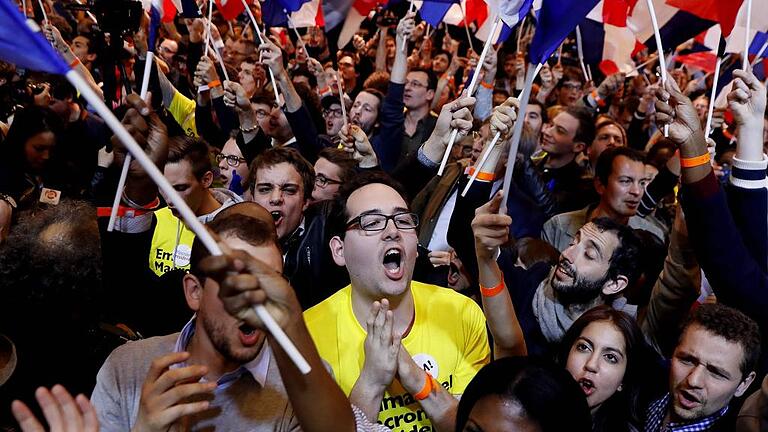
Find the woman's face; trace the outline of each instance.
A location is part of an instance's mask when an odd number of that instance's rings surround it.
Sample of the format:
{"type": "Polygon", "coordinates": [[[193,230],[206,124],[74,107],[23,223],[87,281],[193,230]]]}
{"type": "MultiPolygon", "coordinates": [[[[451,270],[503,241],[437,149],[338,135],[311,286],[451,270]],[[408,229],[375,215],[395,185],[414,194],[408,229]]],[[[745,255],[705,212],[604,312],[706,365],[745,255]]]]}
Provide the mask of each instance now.
{"type": "Polygon", "coordinates": [[[55,144],[55,137],[53,133],[49,131],[45,131],[32,136],[27,141],[24,148],[26,160],[28,167],[35,171],[39,171],[43,169],[55,144]]]}
{"type": "Polygon", "coordinates": [[[516,401],[503,398],[498,395],[491,394],[479,399],[471,410],[468,420],[463,429],[463,432],[541,432],[541,428],[538,422],[528,417],[521,405],[516,401]]]}
{"type": "Polygon", "coordinates": [[[571,347],[567,361],[566,368],[581,387],[587,399],[588,404],[593,413],[597,408],[617,391],[621,391],[621,387],[627,365],[626,343],[623,335],[611,321],[596,321],[587,325],[571,347]]]}

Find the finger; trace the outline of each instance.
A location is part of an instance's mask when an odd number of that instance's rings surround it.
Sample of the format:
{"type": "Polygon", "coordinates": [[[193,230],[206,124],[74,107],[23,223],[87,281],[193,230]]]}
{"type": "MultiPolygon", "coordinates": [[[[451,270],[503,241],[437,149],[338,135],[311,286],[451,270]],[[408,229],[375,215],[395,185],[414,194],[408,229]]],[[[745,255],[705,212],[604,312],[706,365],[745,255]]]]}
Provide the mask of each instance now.
{"type": "Polygon", "coordinates": [[[75,400],[81,413],[82,413],[83,419],[84,432],[98,432],[99,428],[98,418],[94,407],[87,397],[81,394],[77,396],[75,400]]]}
{"type": "Polygon", "coordinates": [[[158,423],[163,424],[170,425],[183,417],[193,415],[205,411],[209,406],[208,400],[199,402],[183,404],[179,404],[162,411],[158,418],[158,423]]]}
{"type": "Polygon", "coordinates": [[[366,320],[366,325],[368,332],[372,331],[376,318],[380,309],[380,304],[378,301],[374,301],[371,305],[368,316],[366,320]]]}
{"type": "Polygon", "coordinates": [[[151,364],[149,371],[146,378],[146,382],[154,382],[158,380],[163,373],[170,365],[186,361],[190,355],[188,352],[180,352],[176,353],[170,353],[154,359],[151,364]]]}
{"type": "Polygon", "coordinates": [[[479,208],[476,214],[480,214],[485,213],[493,214],[498,213],[503,197],[503,192],[502,194],[501,190],[495,194],[489,202],[479,208]],[[478,213],[482,208],[484,210],[478,213]]]}
{"type": "Polygon", "coordinates": [[[393,339],[393,333],[394,323],[393,312],[387,309],[384,314],[383,331],[382,333],[384,338],[385,344],[386,342],[388,346],[392,346],[393,339]]]}
{"type": "Polygon", "coordinates": [[[60,432],[64,431],[64,424],[63,414],[54,398],[48,389],[41,387],[36,390],[35,395],[36,399],[42,410],[45,418],[52,432],[60,432]]]}
{"type": "Polygon", "coordinates": [[[466,135],[472,128],[472,120],[455,119],[451,121],[450,126],[451,128],[459,130],[460,135],[466,135]]]}
{"type": "Polygon", "coordinates": [[[63,416],[66,429],[73,429],[77,431],[82,431],[83,427],[83,420],[80,411],[77,406],[74,399],[64,387],[57,384],[51,390],[51,392],[56,401],[63,416]]]}
{"type": "Polygon", "coordinates": [[[155,382],[153,388],[154,393],[159,395],[165,393],[176,386],[181,382],[189,381],[193,380],[196,381],[203,377],[208,371],[208,367],[201,365],[193,365],[191,366],[185,366],[166,370],[155,382]]]}
{"type": "Polygon", "coordinates": [[[195,382],[193,383],[182,384],[174,387],[163,393],[161,397],[156,400],[156,405],[160,407],[170,407],[176,405],[180,402],[193,396],[201,396],[212,393],[218,384],[215,382],[195,382]]]}
{"type": "Polygon", "coordinates": [[[11,403],[11,409],[14,417],[19,424],[23,432],[45,432],[45,430],[28,407],[23,402],[16,400],[11,403]]]}
{"type": "Polygon", "coordinates": [[[755,90],[759,87],[759,82],[751,71],[745,71],[741,69],[737,69],[733,71],[733,76],[738,78],[744,82],[750,89],[755,90]]]}
{"type": "Polygon", "coordinates": [[[143,116],[149,115],[151,111],[149,106],[141,99],[140,95],[135,93],[131,93],[126,96],[126,103],[129,108],[133,108],[137,111],[143,116]]]}
{"type": "Polygon", "coordinates": [[[669,115],[659,112],[657,112],[655,117],[656,123],[661,125],[670,124],[673,122],[673,117],[669,115]]]}

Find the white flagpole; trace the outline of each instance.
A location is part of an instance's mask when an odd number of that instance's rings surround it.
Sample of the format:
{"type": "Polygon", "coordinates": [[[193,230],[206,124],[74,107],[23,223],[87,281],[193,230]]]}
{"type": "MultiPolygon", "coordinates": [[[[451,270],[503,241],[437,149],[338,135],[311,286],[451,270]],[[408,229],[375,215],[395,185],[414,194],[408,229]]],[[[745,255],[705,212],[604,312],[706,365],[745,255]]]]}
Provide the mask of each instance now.
{"type": "Polygon", "coordinates": [[[584,76],[586,82],[590,81],[590,79],[585,66],[584,59],[582,44],[582,39],[580,30],[579,26],[576,26],[575,31],[576,35],[577,49],[578,57],[581,69],[584,76]]]}
{"type": "MultiPolygon", "coordinates": [[[[259,39],[261,45],[265,43],[265,42],[260,29],[246,0],[241,0],[242,3],[254,27],[254,31],[259,39]]],[[[274,92],[275,99],[278,106],[280,105],[279,94],[274,75],[270,67],[267,68],[270,78],[274,92]]]]}
{"type": "Polygon", "coordinates": [[[343,120],[343,126],[347,126],[348,124],[347,114],[346,110],[344,92],[342,84],[342,79],[340,73],[337,71],[336,73],[338,90],[339,92],[340,103],[342,112],[343,120]]]}
{"type": "MultiPolygon", "coordinates": [[[[646,2],[652,22],[657,47],[657,51],[660,65],[662,86],[666,84],[667,78],[666,62],[665,62],[662,42],[658,23],[653,4],[653,0],[646,0],[646,2]]],[[[664,133],[665,137],[668,137],[668,133],[669,125],[664,125],[664,133]]]]}
{"type": "Polygon", "coordinates": [[[209,8],[206,29],[205,45],[204,56],[205,58],[208,54],[211,37],[212,14],[213,10],[213,0],[208,0],[209,8]]]}
{"type": "Polygon", "coordinates": [[[749,62],[748,57],[750,42],[751,42],[750,35],[751,20],[752,8],[752,0],[746,0],[747,4],[746,31],[745,29],[745,43],[743,55],[743,70],[748,70],[749,62]]]}
{"type": "Polygon", "coordinates": [[[500,132],[497,132],[490,143],[483,151],[479,159],[474,166],[474,170],[467,184],[463,190],[460,196],[464,197],[469,190],[471,186],[481,171],[488,158],[492,152],[494,147],[499,141],[501,136],[500,132]]]}
{"type": "MultiPolygon", "coordinates": [[[[152,161],[114,115],[106,106],[101,99],[75,70],[71,70],[65,75],[72,84],[83,96],[141,165],[150,177],[179,212],[186,225],[193,231],[212,255],[222,255],[223,253],[214,239],[181,197],[170,184],[152,161]]],[[[253,308],[269,331],[289,356],[300,371],[306,375],[312,369],[284,332],[275,321],[263,305],[257,305],[253,308]]]]}
{"type": "MultiPolygon", "coordinates": [[[[122,167],[111,211],[108,222],[107,229],[108,232],[113,232],[122,196],[124,189],[130,164],[132,160],[131,154],[127,154],[122,167]]],[[[142,83],[140,91],[140,96],[142,100],[144,100],[148,91],[148,86],[152,65],[155,63],[153,59],[154,55],[152,51],[153,47],[148,47],[144,68],[144,73],[142,79],[142,83]]]]}
{"type": "Polygon", "coordinates": [[[507,204],[509,192],[511,185],[513,172],[523,128],[525,117],[525,113],[528,103],[534,79],[544,64],[538,64],[535,69],[529,66],[525,84],[520,96],[519,103],[519,108],[517,114],[517,118],[514,125],[512,138],[511,139],[505,175],[503,185],[503,197],[500,209],[500,214],[505,214],[507,210],[507,204]]]}
{"type": "MultiPolygon", "coordinates": [[[[414,8],[414,0],[410,0],[409,7],[407,13],[409,13],[413,12],[414,8]]],[[[404,38],[403,41],[401,50],[405,51],[407,47],[407,42],[408,42],[407,38],[404,38]]]]}
{"type": "Polygon", "coordinates": [[[705,133],[705,137],[709,137],[711,130],[711,126],[716,95],[717,84],[719,76],[722,60],[718,59],[716,63],[715,72],[714,70],[712,89],[710,95],[709,105],[708,110],[708,115],[706,120],[705,133]]]}
{"type": "MultiPolygon", "coordinates": [[[[492,45],[490,36],[484,44],[477,66],[473,74],[472,79],[466,93],[466,97],[471,97],[477,84],[483,65],[486,56],[491,45],[492,45]]],[[[438,175],[441,176],[444,170],[451,152],[452,147],[458,135],[458,129],[453,129],[439,168],[438,171],[438,175]]],[[[496,16],[491,30],[489,35],[494,35],[498,27],[501,20],[498,16],[496,16]]]]}
{"type": "Polygon", "coordinates": [[[655,55],[651,55],[646,61],[636,66],[633,72],[637,72],[644,67],[653,62],[656,61],[657,57],[655,55]]]}
{"type": "Polygon", "coordinates": [[[229,77],[226,67],[221,56],[215,46],[211,46],[211,49],[222,70],[223,75],[225,80],[228,81],[230,80],[229,77]]]}

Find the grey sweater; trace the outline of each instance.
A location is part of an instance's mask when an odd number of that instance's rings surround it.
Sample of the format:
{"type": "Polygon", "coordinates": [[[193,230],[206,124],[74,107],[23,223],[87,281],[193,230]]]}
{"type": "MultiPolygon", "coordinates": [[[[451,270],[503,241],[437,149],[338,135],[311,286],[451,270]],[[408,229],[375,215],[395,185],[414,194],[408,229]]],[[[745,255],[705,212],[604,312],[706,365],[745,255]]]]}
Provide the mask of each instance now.
{"type": "MultiPolygon", "coordinates": [[[[208,410],[190,419],[190,430],[225,431],[299,431],[300,427],[291,407],[275,361],[270,359],[265,385],[261,386],[250,373],[244,373],[233,382],[218,387],[208,410]]],[[[152,360],[160,356],[173,352],[179,333],[151,338],[126,344],[114,350],[107,359],[97,375],[97,382],[91,400],[96,409],[102,432],[128,432],[135,425],[140,405],[141,389],[152,360]]]]}

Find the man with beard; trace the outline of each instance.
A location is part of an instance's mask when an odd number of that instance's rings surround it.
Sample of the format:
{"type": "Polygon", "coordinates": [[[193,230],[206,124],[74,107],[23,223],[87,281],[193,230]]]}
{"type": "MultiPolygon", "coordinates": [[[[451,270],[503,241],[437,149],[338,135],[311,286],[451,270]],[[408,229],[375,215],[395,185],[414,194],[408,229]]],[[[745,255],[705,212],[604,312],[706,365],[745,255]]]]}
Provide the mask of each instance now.
{"type": "MultiPolygon", "coordinates": [[[[179,427],[200,430],[293,431],[299,428],[270,348],[265,342],[265,334],[228,314],[218,294],[221,286],[212,278],[206,277],[199,264],[209,253],[197,238],[192,251],[190,272],[183,277],[183,289],[186,302],[196,314],[179,333],[146,339],[121,346],[109,356],[99,372],[91,399],[98,416],[102,431],[164,431],[179,427]]],[[[271,216],[266,210],[253,203],[243,203],[226,210],[207,226],[230,248],[243,251],[278,272],[282,270],[282,261],[271,216]]]]}
{"type": "Polygon", "coordinates": [[[573,322],[584,312],[600,304],[611,304],[616,308],[634,314],[619,295],[626,288],[634,283],[638,275],[637,260],[640,250],[640,241],[632,229],[607,218],[596,218],[579,229],[569,247],[561,253],[558,264],[554,267],[544,261],[525,269],[515,266],[515,261],[506,248],[499,249],[500,240],[506,240],[509,234],[510,216],[498,214],[503,194],[497,193],[492,200],[478,209],[472,222],[479,273],[480,290],[483,297],[491,297],[503,292],[505,285],[510,295],[499,297],[510,298],[521,328],[505,330],[522,332],[529,354],[546,354],[562,337],[573,322]]]}

